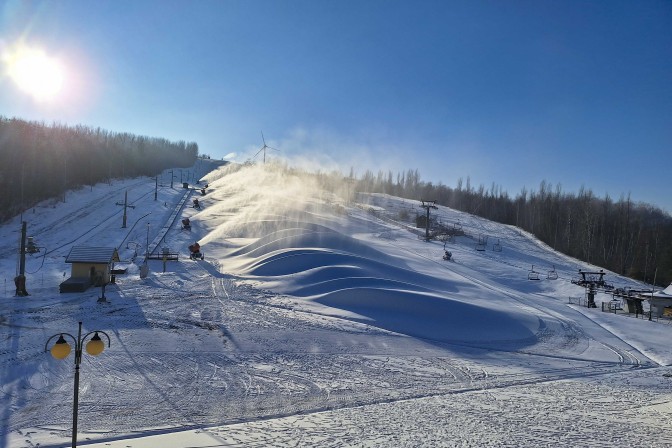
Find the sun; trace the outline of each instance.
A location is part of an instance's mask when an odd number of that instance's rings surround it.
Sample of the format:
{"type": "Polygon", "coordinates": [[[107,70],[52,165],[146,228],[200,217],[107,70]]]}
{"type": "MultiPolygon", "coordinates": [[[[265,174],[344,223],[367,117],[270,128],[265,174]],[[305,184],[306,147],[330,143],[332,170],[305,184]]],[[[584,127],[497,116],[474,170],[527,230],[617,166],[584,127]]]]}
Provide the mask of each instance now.
{"type": "Polygon", "coordinates": [[[63,68],[57,59],[48,56],[41,50],[35,49],[21,48],[9,54],[6,54],[4,58],[8,69],[8,73],[10,77],[20,89],[38,100],[50,100],[56,97],[63,87],[64,75],[63,68]]]}

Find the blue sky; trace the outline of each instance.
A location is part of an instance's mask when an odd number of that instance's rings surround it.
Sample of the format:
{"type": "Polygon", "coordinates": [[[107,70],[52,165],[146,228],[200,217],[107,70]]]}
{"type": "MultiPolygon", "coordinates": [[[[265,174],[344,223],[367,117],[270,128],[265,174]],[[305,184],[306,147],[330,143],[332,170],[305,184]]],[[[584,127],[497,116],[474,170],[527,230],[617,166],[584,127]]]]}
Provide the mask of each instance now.
{"type": "Polygon", "coordinates": [[[668,1],[352,1],[348,0],[274,1],[31,1],[5,0],[0,2],[0,53],[9,53],[19,44],[40,49],[62,65],[62,89],[51,98],[37,100],[8,76],[5,57],[0,85],[0,115],[73,125],[80,124],[116,131],[197,142],[202,153],[244,162],[260,148],[262,129],[268,144],[282,151],[267,154],[297,163],[319,163],[324,169],[400,171],[417,168],[422,180],[454,186],[459,178],[489,187],[494,183],[515,196],[524,186],[536,190],[542,180],[561,185],[565,192],[576,192],[583,185],[601,197],[628,194],[672,212],[672,3],[668,1]]]}

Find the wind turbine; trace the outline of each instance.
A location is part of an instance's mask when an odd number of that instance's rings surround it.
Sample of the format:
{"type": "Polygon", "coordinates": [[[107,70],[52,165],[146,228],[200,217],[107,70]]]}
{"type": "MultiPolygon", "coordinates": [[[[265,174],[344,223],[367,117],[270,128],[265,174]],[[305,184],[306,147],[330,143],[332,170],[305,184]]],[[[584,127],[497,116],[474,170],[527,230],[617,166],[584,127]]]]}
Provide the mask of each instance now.
{"type": "Polygon", "coordinates": [[[267,145],[264,138],[263,131],[261,131],[262,141],[263,141],[263,145],[258,152],[254,155],[253,160],[260,152],[264,151],[263,162],[265,165],[266,150],[267,148],[270,149],[274,150],[279,151],[278,149],[271,147],[267,145]]]}

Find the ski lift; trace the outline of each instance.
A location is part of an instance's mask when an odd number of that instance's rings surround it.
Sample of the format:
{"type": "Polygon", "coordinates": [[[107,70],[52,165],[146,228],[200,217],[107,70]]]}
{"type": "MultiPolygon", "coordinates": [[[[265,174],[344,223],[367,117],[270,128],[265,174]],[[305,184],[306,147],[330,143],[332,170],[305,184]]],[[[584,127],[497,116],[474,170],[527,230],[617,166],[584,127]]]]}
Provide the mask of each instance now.
{"type": "Polygon", "coordinates": [[[479,238],[478,242],[475,247],[475,250],[480,251],[484,251],[486,250],[487,240],[487,236],[485,236],[485,237],[481,235],[479,238]]]}
{"type": "Polygon", "coordinates": [[[528,276],[528,280],[538,281],[540,278],[539,273],[534,270],[534,266],[532,264],[532,269],[529,271],[528,276]]]}
{"type": "Polygon", "coordinates": [[[555,267],[553,264],[553,269],[548,271],[547,275],[547,279],[550,280],[556,280],[558,279],[558,275],[556,271],[555,267]]]}
{"type": "Polygon", "coordinates": [[[502,247],[500,243],[500,240],[498,239],[497,243],[494,243],[492,249],[495,252],[500,252],[502,251],[502,247]]]}

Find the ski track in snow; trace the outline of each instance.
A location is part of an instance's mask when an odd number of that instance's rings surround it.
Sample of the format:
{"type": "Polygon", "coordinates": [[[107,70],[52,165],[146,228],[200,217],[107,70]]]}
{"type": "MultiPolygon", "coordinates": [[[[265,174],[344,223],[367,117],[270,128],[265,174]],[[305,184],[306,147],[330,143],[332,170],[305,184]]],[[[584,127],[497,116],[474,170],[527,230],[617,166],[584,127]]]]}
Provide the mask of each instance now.
{"type": "MultiPolygon", "coordinates": [[[[551,251],[515,229],[440,207],[442,218],[500,240],[505,250],[497,255],[476,253],[468,240],[452,243],[456,263],[441,262],[442,244],[423,242],[395,221],[384,221],[351,207],[347,216],[330,216],[331,205],[317,201],[307,207],[312,214],[278,213],[296,229],[284,232],[285,224],[252,226],[249,235],[237,225],[226,226],[233,208],[242,214],[245,205],[233,204],[237,174],[225,176],[215,172],[208,178],[211,190],[202,200],[204,210],[183,209],[182,216],[191,216],[195,226],[190,233],[172,226],[164,242],[180,252],[179,262],[168,262],[165,274],[161,261],[150,261],[151,276],[140,280],[128,248],[119,248],[129,272],[106,290],[108,303],[98,303],[100,288],[77,294],[59,294],[50,281],[61,281],[62,261],[45,260],[46,284],[31,289],[31,298],[13,298],[6,292],[0,315],[1,404],[0,446],[63,446],[70,436],[73,364],[54,360],[44,353],[44,344],[51,334],[73,330],[80,319],[87,329],[102,328],[112,336],[112,346],[99,357],[84,355],[81,366],[79,440],[104,441],[182,431],[206,434],[222,446],[608,446],[665,446],[672,436],[668,408],[659,406],[672,401],[672,381],[660,375],[666,371],[626,341],[565,304],[563,294],[572,287],[562,280],[518,291],[516,276],[526,277],[525,260],[543,260],[568,276],[582,264],[551,251]],[[505,318],[515,314],[537,324],[525,339],[504,324],[500,338],[463,337],[457,329],[422,331],[423,321],[413,327],[353,302],[338,302],[343,282],[328,278],[338,272],[349,272],[350,295],[365,294],[406,288],[417,294],[418,307],[467,303],[465,319],[478,319],[477,307],[492,306],[505,318]],[[307,263],[316,247],[299,245],[308,241],[326,243],[320,250],[349,260],[343,270],[307,263]],[[189,260],[184,248],[194,240],[204,241],[205,261],[189,260]],[[350,227],[357,238],[338,236],[350,227]],[[295,296],[292,290],[321,292],[295,296]],[[402,283],[387,272],[409,277],[402,283]],[[290,274],[277,271],[280,262],[290,274]],[[457,285],[444,291],[442,285],[457,285]]],[[[152,210],[150,232],[162,229],[183,191],[161,189],[161,201],[153,201],[153,179],[141,179],[105,188],[64,215],[41,219],[28,229],[54,247],[69,241],[94,241],[103,246],[127,239],[142,247],[147,226],[129,229],[137,218],[152,210]],[[121,208],[113,204],[126,189],[137,192],[128,229],[118,230],[121,208]]],[[[371,205],[394,211],[417,204],[382,195],[370,195],[371,205]]],[[[16,221],[0,229],[9,247],[16,239],[16,221]]],[[[5,249],[5,270],[13,268],[15,252],[5,249]]],[[[64,245],[58,254],[65,257],[70,246],[64,245]]],[[[118,446],[135,446],[133,438],[118,446]]],[[[367,303],[378,304],[375,293],[367,303]]]]}

